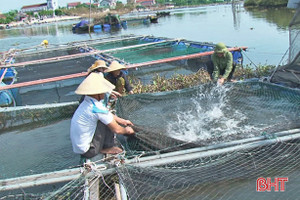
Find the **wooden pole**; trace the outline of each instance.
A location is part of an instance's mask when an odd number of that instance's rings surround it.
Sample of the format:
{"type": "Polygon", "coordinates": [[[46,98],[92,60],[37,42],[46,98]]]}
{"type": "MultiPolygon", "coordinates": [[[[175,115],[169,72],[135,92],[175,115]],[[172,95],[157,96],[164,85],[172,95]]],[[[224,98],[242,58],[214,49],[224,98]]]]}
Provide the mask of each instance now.
{"type": "Polygon", "coordinates": [[[115,195],[117,200],[123,200],[121,198],[120,185],[117,183],[114,184],[115,188],[115,195]]]}

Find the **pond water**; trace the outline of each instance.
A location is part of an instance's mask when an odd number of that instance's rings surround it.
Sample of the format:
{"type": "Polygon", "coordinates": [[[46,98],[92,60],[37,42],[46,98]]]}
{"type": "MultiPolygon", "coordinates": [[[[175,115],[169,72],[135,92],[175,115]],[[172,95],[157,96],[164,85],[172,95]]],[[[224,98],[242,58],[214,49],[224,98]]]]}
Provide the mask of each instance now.
{"type": "MultiPolygon", "coordinates": [[[[52,45],[86,39],[106,37],[112,35],[124,35],[129,34],[146,35],[150,35],[173,38],[180,38],[202,42],[211,42],[215,43],[222,42],[229,46],[247,46],[248,50],[245,54],[244,64],[254,63],[255,65],[264,64],[278,65],[283,57],[289,46],[289,40],[288,25],[294,15],[294,11],[285,8],[262,10],[248,10],[243,7],[243,3],[232,7],[231,3],[226,5],[215,5],[190,8],[176,9],[170,10],[171,14],[170,16],[158,18],[158,24],[145,24],[141,23],[132,25],[128,25],[127,29],[112,30],[108,32],[104,31],[88,34],[74,34],[71,29],[73,23],[77,23],[79,21],[68,21],[51,24],[36,25],[29,27],[14,28],[7,30],[0,30],[0,51],[4,51],[13,48],[22,48],[31,47],[39,44],[42,40],[47,39],[52,45]]],[[[122,16],[125,19],[129,17],[140,17],[148,15],[150,13],[138,13],[134,14],[129,14],[122,16]]],[[[288,60],[286,55],[284,61],[288,60]]]]}

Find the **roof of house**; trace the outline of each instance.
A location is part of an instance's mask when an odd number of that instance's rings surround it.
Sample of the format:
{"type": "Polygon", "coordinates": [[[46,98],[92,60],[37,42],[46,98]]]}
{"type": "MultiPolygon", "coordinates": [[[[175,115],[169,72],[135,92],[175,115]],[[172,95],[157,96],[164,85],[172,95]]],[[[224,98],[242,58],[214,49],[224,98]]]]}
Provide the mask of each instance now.
{"type": "Polygon", "coordinates": [[[67,4],[68,7],[72,6],[76,6],[81,4],[81,2],[72,2],[67,4]]]}
{"type": "Polygon", "coordinates": [[[44,4],[37,4],[25,6],[24,6],[20,9],[26,9],[40,7],[47,6],[47,3],[42,3],[44,4]]]}

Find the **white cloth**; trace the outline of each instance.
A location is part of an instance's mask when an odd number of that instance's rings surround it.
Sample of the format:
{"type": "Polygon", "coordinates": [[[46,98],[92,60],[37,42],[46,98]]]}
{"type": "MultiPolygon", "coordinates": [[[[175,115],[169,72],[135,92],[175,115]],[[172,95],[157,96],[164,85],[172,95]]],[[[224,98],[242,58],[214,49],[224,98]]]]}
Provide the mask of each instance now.
{"type": "Polygon", "coordinates": [[[111,112],[105,106],[102,101],[98,101],[91,97],[85,96],[84,100],[79,106],[75,112],[73,116],[71,121],[70,136],[72,144],[73,150],[75,153],[82,154],[88,151],[96,129],[98,120],[100,120],[103,124],[107,125],[113,121],[113,116],[111,112]],[[97,109],[94,109],[96,105],[97,109]],[[98,112],[93,111],[97,110],[98,112]]]}

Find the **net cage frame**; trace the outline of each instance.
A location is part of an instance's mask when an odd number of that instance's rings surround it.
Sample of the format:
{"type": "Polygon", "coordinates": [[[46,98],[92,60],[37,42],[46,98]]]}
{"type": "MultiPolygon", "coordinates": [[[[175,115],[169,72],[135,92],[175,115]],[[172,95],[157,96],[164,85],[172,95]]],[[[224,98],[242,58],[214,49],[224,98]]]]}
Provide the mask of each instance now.
{"type": "MultiPolygon", "coordinates": [[[[203,177],[202,181],[197,183],[201,188],[210,187],[213,194],[219,183],[224,189],[224,183],[233,185],[232,191],[234,187],[239,187],[234,182],[240,179],[249,180],[257,178],[262,174],[254,170],[259,167],[261,160],[267,159],[273,160],[267,156],[268,148],[278,153],[270,152],[276,155],[282,154],[279,158],[278,164],[284,160],[289,160],[291,155],[288,152],[294,151],[299,152],[299,147],[300,129],[285,131],[274,133],[274,138],[270,138],[263,136],[260,137],[234,141],[222,144],[198,148],[145,157],[139,157],[128,160],[125,159],[125,164],[116,164],[117,160],[111,165],[96,164],[94,168],[89,172],[81,168],[59,171],[49,174],[41,174],[5,180],[0,180],[0,191],[4,192],[7,191],[20,190],[21,187],[24,194],[16,193],[11,193],[1,197],[1,199],[9,199],[18,195],[30,199],[40,198],[51,199],[81,199],[84,197],[97,197],[100,199],[107,199],[112,198],[117,195],[115,190],[110,187],[116,186],[109,180],[118,174],[116,178],[120,180],[116,181],[123,187],[123,193],[131,199],[147,199],[151,198],[166,199],[182,199],[182,195],[193,196],[193,192],[189,195],[184,192],[189,184],[195,184],[199,179],[192,180],[188,185],[188,181],[181,184],[177,182],[167,184],[166,191],[159,190],[157,198],[151,188],[139,192],[141,189],[133,179],[135,173],[139,174],[145,170],[150,172],[165,173],[169,172],[171,177],[177,174],[184,174],[193,168],[175,167],[171,165],[175,163],[185,162],[188,166],[188,160],[199,160],[198,167],[203,168],[200,177],[203,177]],[[236,161],[238,166],[232,169],[223,165],[227,162],[240,156],[252,158],[248,161],[254,165],[248,167],[250,171],[235,173],[238,167],[244,168],[242,161],[236,161]],[[63,183],[53,191],[40,194],[36,194],[25,188],[35,187],[42,185],[56,184],[59,182],[63,183]],[[215,173],[219,176],[203,175],[209,168],[215,169],[213,166],[220,166],[215,173]],[[286,145],[290,146],[285,150],[286,154],[283,154],[281,148],[276,147],[276,145],[286,145]],[[224,177],[221,172],[223,170],[231,173],[231,177],[224,177]],[[256,149],[262,146],[262,150],[256,149]],[[179,196],[173,196],[177,192],[179,196]],[[173,185],[174,188],[168,187],[173,185]],[[220,163],[219,159],[223,159],[220,163]],[[296,148],[293,151],[292,147],[296,148]]],[[[286,175],[288,172],[293,174],[297,166],[290,168],[282,168],[286,175]]],[[[270,172],[266,165],[262,165],[268,176],[274,175],[274,172],[270,172]]],[[[236,199],[228,193],[219,195],[227,199],[236,199]]],[[[212,193],[202,192],[211,198],[209,199],[216,199],[212,193]]],[[[251,199],[248,195],[244,195],[245,199],[251,199]]],[[[255,181],[252,181],[252,187],[255,187],[255,181]]],[[[141,185],[150,182],[146,180],[141,185]]],[[[297,162],[293,158],[291,162],[297,162]]],[[[169,178],[165,177],[169,182],[169,178]]]]}
{"type": "MultiPolygon", "coordinates": [[[[153,45],[158,45],[165,42],[170,43],[175,43],[187,45],[187,46],[200,45],[206,46],[213,49],[214,44],[210,43],[202,42],[197,42],[179,39],[171,39],[162,37],[146,36],[138,36],[130,35],[126,37],[124,36],[118,39],[114,38],[115,39],[108,38],[91,42],[91,44],[115,43],[117,41],[135,40],[133,39],[142,40],[146,40],[151,42],[149,43],[118,48],[109,49],[105,50],[100,53],[96,50],[92,50],[92,48],[88,46],[85,48],[79,47],[82,49],[78,51],[80,51],[82,55],[78,57],[77,55],[70,57],[67,56],[55,57],[48,59],[33,60],[28,62],[14,63],[14,68],[20,67],[26,65],[24,68],[20,68],[18,75],[19,79],[17,83],[11,85],[1,86],[0,90],[12,89],[12,88],[28,86],[36,84],[43,84],[51,81],[55,81],[72,78],[73,75],[75,78],[80,76],[83,77],[87,75],[87,72],[81,72],[90,65],[97,59],[102,59],[109,63],[113,60],[117,60],[121,63],[128,64],[127,67],[129,69],[135,69],[148,66],[152,66],[156,64],[165,63],[175,61],[173,62],[190,59],[195,59],[202,56],[208,56],[213,52],[207,52],[189,55],[178,56],[173,58],[174,57],[147,62],[132,64],[125,63],[121,60],[116,57],[110,56],[104,52],[111,52],[129,49],[136,49],[144,46],[153,45]],[[52,69],[50,74],[48,73],[43,75],[42,71],[48,70],[51,66],[53,62],[59,63],[58,67],[63,68],[65,64],[68,69],[64,74],[65,77],[56,77],[61,73],[59,68],[55,69],[56,70],[52,69]],[[76,62],[78,66],[80,64],[80,68],[76,69],[77,74],[69,74],[73,72],[69,69],[73,62],[76,62]],[[33,79],[42,79],[40,80],[29,81],[33,78],[30,75],[31,71],[38,71],[35,76],[38,76],[33,79]],[[86,58],[90,58],[88,62],[84,62],[86,58]],[[83,70],[82,66],[86,66],[83,70]],[[91,58],[90,55],[94,55],[91,58]],[[23,77],[27,77],[26,79],[23,77]]],[[[13,105],[20,105],[14,91],[8,91],[7,93],[11,93],[14,98],[13,105]]],[[[235,52],[234,55],[238,52],[247,48],[245,47],[240,47],[236,48],[231,48],[228,50],[235,52]]],[[[51,50],[47,49],[39,53],[43,55],[51,50]]],[[[79,46],[78,44],[83,44],[80,42],[78,43],[72,43],[72,45],[79,46]]],[[[237,59],[243,55],[240,52],[239,55],[235,56],[237,59]]],[[[11,65],[4,65],[5,69],[11,65]]],[[[22,56],[27,57],[25,56],[29,54],[27,52],[22,56]]],[[[63,47],[63,49],[67,49],[71,47],[63,47]]]]}

